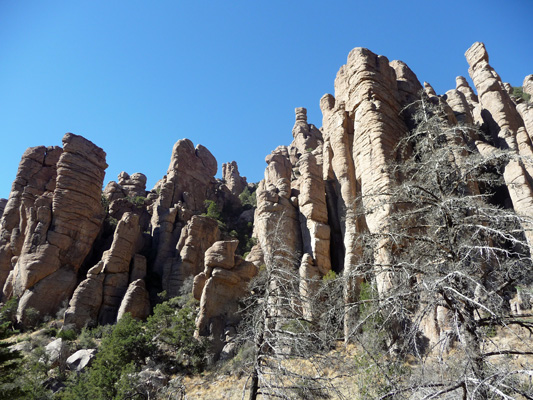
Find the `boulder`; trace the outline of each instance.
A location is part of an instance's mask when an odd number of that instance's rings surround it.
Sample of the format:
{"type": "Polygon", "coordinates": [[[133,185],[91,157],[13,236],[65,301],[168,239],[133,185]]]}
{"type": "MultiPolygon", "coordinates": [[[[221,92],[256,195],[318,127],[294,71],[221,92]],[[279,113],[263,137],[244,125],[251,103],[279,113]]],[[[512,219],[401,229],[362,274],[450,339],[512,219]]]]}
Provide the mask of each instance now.
{"type": "Polygon", "coordinates": [[[97,351],[96,349],[82,349],[77,351],[70,356],[66,360],[66,364],[69,369],[78,372],[80,372],[87,367],[88,367],[95,356],[97,351]]]}
{"type": "Polygon", "coordinates": [[[220,241],[216,242],[206,251],[205,256],[205,266],[208,268],[215,268],[232,269],[235,265],[234,259],[235,251],[238,245],[238,240],[234,240],[230,241],[220,241]]]}
{"type": "Polygon", "coordinates": [[[64,366],[69,356],[69,348],[67,343],[63,339],[59,338],[51,342],[46,345],[44,351],[44,357],[43,361],[48,365],[50,369],[59,366],[64,366]]]}

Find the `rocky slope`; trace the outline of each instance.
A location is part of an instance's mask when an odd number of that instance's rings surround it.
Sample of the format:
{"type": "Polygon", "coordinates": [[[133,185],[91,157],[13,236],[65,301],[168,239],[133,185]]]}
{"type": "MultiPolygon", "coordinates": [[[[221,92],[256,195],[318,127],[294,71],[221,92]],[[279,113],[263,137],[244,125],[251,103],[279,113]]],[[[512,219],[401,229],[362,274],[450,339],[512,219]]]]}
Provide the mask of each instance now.
{"type": "MultiPolygon", "coordinates": [[[[64,325],[78,329],[88,325],[113,323],[127,311],[137,318],[146,318],[162,289],[171,297],[190,290],[201,302],[196,334],[211,337],[220,353],[236,325],[237,300],[246,294],[248,282],[275,251],[284,251],[286,268],[298,267],[301,277],[322,277],[330,271],[350,273],[364,252],[356,239],[363,233],[381,232],[392,211],[385,194],[398,177],[391,175],[387,166],[403,156],[396,151],[398,143],[414,126],[410,104],[420,97],[421,90],[446,109],[449,123],[478,124],[491,139],[475,141],[475,151],[485,154],[508,148],[517,156],[508,160],[502,172],[508,189],[499,201],[524,216],[533,216],[533,170],[523,159],[533,156],[533,105],[510,95],[508,87],[490,65],[485,45],[476,42],[466,53],[477,96],[464,77],[457,77],[456,88],[439,97],[427,82],[422,85],[404,62],[390,60],[363,48],[353,49],[337,74],[334,95],[326,94],[319,100],[323,116],[321,129],[308,122],[305,108],[296,108],[292,144],[276,148],[266,159],[265,178],[259,183],[253,229],[257,244],[247,256],[236,254],[238,243],[227,233],[250,220],[250,210],[243,207],[238,197],[248,185],[234,161],[223,165],[223,180],[216,179],[217,162],[208,149],[183,138],[173,148],[167,174],[148,192],[144,174],[123,172],[101,192],[106,166],[104,151],[86,139],[69,133],[63,139],[63,147],[32,147],[23,154],[9,200],[0,202],[0,286],[3,300],[19,297],[18,318],[22,324],[30,307],[42,315],[53,314],[68,302],[64,325]],[[206,207],[211,204],[224,213],[224,222],[211,218],[206,207]]],[[[387,269],[375,268],[378,291],[385,294],[396,278],[387,269]]],[[[388,265],[390,245],[385,240],[373,249],[375,265],[388,265]]],[[[436,317],[422,328],[431,341],[439,340],[439,321],[436,317]]],[[[355,277],[344,292],[346,303],[358,297],[360,280],[355,277]]],[[[523,91],[533,96],[533,75],[524,79],[523,91]]],[[[345,314],[345,335],[350,335],[355,315],[345,314]]],[[[531,245],[533,239],[530,226],[522,226],[531,245]]]]}

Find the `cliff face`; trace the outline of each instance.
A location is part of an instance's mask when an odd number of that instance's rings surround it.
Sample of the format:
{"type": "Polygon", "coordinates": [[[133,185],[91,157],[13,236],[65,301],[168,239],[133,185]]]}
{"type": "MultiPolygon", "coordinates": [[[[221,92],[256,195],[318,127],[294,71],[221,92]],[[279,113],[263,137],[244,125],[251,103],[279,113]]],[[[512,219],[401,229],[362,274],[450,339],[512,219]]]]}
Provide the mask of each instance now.
{"type": "MultiPolygon", "coordinates": [[[[351,276],[344,290],[346,304],[358,299],[362,279],[354,269],[364,253],[360,240],[362,234],[383,233],[394,207],[386,197],[398,177],[390,174],[389,164],[403,161],[396,146],[414,126],[412,103],[418,99],[422,90],[445,111],[448,124],[476,124],[489,134],[489,141],[473,138],[477,152],[488,155],[504,148],[516,155],[505,162],[502,172],[508,194],[502,201],[522,216],[533,216],[533,170],[523,159],[533,156],[533,107],[510,96],[508,87],[491,67],[483,43],[475,43],[466,54],[477,95],[462,76],[456,79],[456,88],[439,97],[427,82],[423,86],[405,63],[388,59],[363,48],[353,49],[337,74],[334,95],[326,94],[319,100],[324,119],[320,129],[308,122],[305,108],[297,108],[291,145],[278,147],[266,157],[265,178],[259,183],[253,230],[257,243],[245,260],[236,254],[237,244],[228,234],[228,228],[206,215],[206,199],[221,210],[234,210],[226,223],[236,227],[250,219],[250,210],[243,209],[237,196],[248,186],[234,161],[223,165],[223,180],[214,179],[218,163],[207,149],[184,138],[174,145],[167,174],[148,192],[145,175],[121,173],[117,182],[112,182],[101,192],[106,165],[104,151],[78,135],[68,134],[63,138],[63,147],[34,147],[24,152],[8,202],[0,202],[0,284],[4,299],[19,297],[19,320],[23,323],[25,311],[31,306],[44,315],[55,313],[64,301],[70,301],[64,324],[80,329],[87,324],[112,323],[127,311],[139,318],[147,317],[156,292],[163,290],[171,297],[190,289],[187,282],[194,279],[193,292],[201,304],[196,333],[216,338],[218,351],[222,350],[224,332],[236,324],[237,299],[246,294],[247,283],[274,253],[283,251],[284,268],[299,269],[300,276],[321,278],[331,270],[351,276]]],[[[384,295],[398,278],[384,267],[390,264],[392,245],[385,238],[372,249],[378,292],[384,295]]],[[[424,332],[433,340],[438,341],[439,322],[428,322],[424,332]]],[[[355,310],[345,314],[345,335],[352,334],[355,310]]],[[[533,94],[533,76],[525,78],[523,92],[533,94]]],[[[533,240],[529,224],[522,225],[530,245],[533,240]]],[[[304,305],[312,315],[312,305],[304,305]]]]}

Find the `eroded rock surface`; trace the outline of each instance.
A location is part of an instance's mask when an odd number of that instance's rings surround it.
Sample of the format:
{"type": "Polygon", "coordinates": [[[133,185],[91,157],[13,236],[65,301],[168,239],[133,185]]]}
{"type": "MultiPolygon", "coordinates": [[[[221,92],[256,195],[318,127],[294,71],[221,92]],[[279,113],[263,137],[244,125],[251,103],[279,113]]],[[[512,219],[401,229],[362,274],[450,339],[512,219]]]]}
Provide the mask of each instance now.
{"type": "MultiPolygon", "coordinates": [[[[358,300],[362,276],[357,267],[363,256],[365,234],[384,235],[393,207],[387,194],[400,177],[390,173],[389,165],[403,156],[395,151],[399,142],[415,125],[414,104],[423,92],[430,102],[441,106],[448,126],[475,124],[489,135],[488,139],[471,130],[464,139],[470,150],[491,158],[499,150],[511,151],[502,171],[509,193],[501,202],[527,217],[533,216],[533,168],[528,160],[533,157],[533,105],[510,95],[511,86],[503,82],[491,66],[483,43],[475,43],[466,54],[477,95],[462,76],[456,78],[455,87],[439,97],[429,83],[422,84],[405,63],[388,59],[363,48],[354,48],[336,75],[334,95],[326,94],[319,100],[323,116],[322,129],[308,122],[306,108],[296,108],[291,144],[278,147],[267,156],[265,174],[257,189],[257,209],[243,208],[237,196],[247,187],[246,179],[241,177],[235,161],[222,166],[223,181],[215,178],[218,163],[206,148],[183,138],[174,145],[167,174],[150,191],[146,191],[146,175],[121,173],[103,192],[104,204],[110,207],[104,224],[101,187],[106,166],[104,152],[92,143],[76,135],[66,134],[62,147],[33,147],[24,152],[9,199],[0,203],[0,282],[4,298],[20,297],[19,320],[24,321],[24,311],[30,306],[45,314],[54,313],[63,301],[71,299],[65,315],[65,326],[78,329],[98,323],[113,323],[127,312],[142,320],[150,311],[150,299],[163,289],[170,298],[190,289],[186,281],[194,277],[193,294],[201,303],[197,323],[197,335],[210,337],[217,355],[236,332],[238,299],[247,294],[247,284],[261,266],[268,265],[289,270],[298,278],[301,297],[311,299],[321,278],[332,270],[345,275],[344,300],[347,305],[358,300]],[[253,221],[256,244],[245,260],[236,254],[238,243],[230,239],[230,226],[247,226],[253,221]],[[208,199],[220,210],[238,210],[228,225],[203,215],[208,199]]],[[[376,266],[372,272],[381,296],[397,283],[397,275],[383,267],[391,263],[391,244],[385,239],[366,251],[376,266]]],[[[419,327],[432,343],[449,340],[451,323],[445,308],[438,306],[428,312],[419,327]]],[[[356,333],[357,307],[347,307],[345,315],[345,338],[356,333]]],[[[298,304],[310,320],[316,317],[312,302],[298,304]]],[[[533,94],[533,74],[523,82],[523,92],[533,94]]],[[[533,240],[531,226],[523,224],[530,244],[533,240]]],[[[518,300],[511,302],[515,314],[523,308],[518,300]]],[[[478,194],[477,182],[468,187],[478,194]]],[[[462,154],[452,154],[460,165],[462,154]]]]}
{"type": "Polygon", "coordinates": [[[100,262],[88,271],[87,277],[76,289],[65,314],[65,325],[73,325],[77,330],[87,325],[93,325],[97,322],[104,324],[115,323],[119,308],[128,289],[130,274],[130,265],[139,243],[139,217],[134,214],[128,213],[119,221],[113,237],[113,242],[110,249],[105,251],[100,262]]]}
{"type": "Polygon", "coordinates": [[[7,204],[8,200],[3,198],[0,198],[0,218],[2,217],[4,210],[7,204]]]}
{"type": "Polygon", "coordinates": [[[248,283],[258,272],[257,268],[253,263],[245,261],[242,257],[234,254],[239,241],[217,241],[205,252],[205,270],[195,277],[193,294],[200,302],[200,310],[196,322],[197,329],[196,334],[200,336],[210,337],[214,353],[219,354],[224,346],[225,338],[225,332],[229,326],[235,326],[239,321],[237,300],[247,294],[248,283]]]}
{"type": "Polygon", "coordinates": [[[43,315],[54,313],[64,301],[69,299],[76,285],[77,272],[92,246],[101,226],[104,215],[101,203],[101,189],[106,167],[105,152],[83,137],[68,133],[63,138],[63,149],[41,147],[29,149],[23,156],[10,198],[2,219],[2,235],[4,243],[2,247],[2,272],[7,269],[5,264],[11,263],[12,268],[4,288],[4,297],[19,297],[18,320],[24,320],[24,311],[29,307],[33,307],[43,315]],[[7,245],[8,238],[11,245],[7,245]]]}
{"type": "Polygon", "coordinates": [[[247,182],[245,177],[241,177],[238,168],[237,163],[234,161],[227,163],[222,164],[222,176],[225,183],[233,195],[238,196],[247,186],[247,182]]]}
{"type": "Polygon", "coordinates": [[[126,313],[130,313],[132,317],[139,320],[143,320],[149,316],[151,310],[149,296],[144,280],[138,279],[130,283],[120,305],[117,316],[117,320],[120,320],[126,313]]]}
{"type": "MultiPolygon", "coordinates": [[[[520,215],[529,216],[533,215],[533,185],[531,181],[533,170],[530,162],[525,162],[520,157],[531,159],[533,155],[533,147],[521,117],[502,82],[499,76],[490,65],[488,54],[483,43],[476,42],[468,50],[465,55],[470,66],[469,72],[478,92],[479,101],[481,109],[481,116],[491,135],[495,148],[507,149],[515,153],[517,157],[507,163],[503,174],[515,211],[520,215]]],[[[486,143],[478,145],[479,150],[488,157],[493,153],[486,143]]],[[[533,234],[530,226],[524,226],[530,247],[533,243],[533,234]]]]}
{"type": "Polygon", "coordinates": [[[193,215],[202,213],[205,208],[205,201],[216,182],[214,176],[217,171],[217,161],[205,147],[199,145],[195,148],[189,139],[181,139],[174,146],[168,171],[166,176],[159,185],[160,193],[154,205],[151,223],[152,234],[157,254],[154,264],[154,271],[162,277],[164,262],[170,258],[174,257],[178,240],[183,227],[193,215]]]}
{"type": "Polygon", "coordinates": [[[185,280],[189,278],[192,278],[204,270],[204,254],[219,238],[220,234],[217,221],[211,218],[204,216],[194,215],[182,230],[176,250],[178,256],[170,259],[166,262],[163,274],[163,289],[167,291],[167,295],[170,297],[178,296],[185,280]]]}

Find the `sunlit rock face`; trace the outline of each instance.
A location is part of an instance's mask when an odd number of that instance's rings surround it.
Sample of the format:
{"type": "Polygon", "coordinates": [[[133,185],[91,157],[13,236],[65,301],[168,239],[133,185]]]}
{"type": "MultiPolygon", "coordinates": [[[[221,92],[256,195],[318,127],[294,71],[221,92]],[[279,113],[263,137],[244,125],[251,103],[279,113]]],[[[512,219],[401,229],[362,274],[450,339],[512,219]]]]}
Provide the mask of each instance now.
{"type": "MultiPolygon", "coordinates": [[[[489,153],[499,148],[512,151],[516,156],[506,164],[503,175],[515,210],[519,215],[528,216],[533,215],[533,184],[531,180],[533,169],[530,163],[523,160],[533,158],[533,146],[520,113],[499,76],[489,63],[489,57],[483,43],[476,42],[468,50],[465,55],[470,66],[469,73],[478,93],[479,103],[483,122],[492,139],[492,148],[484,144],[478,148],[482,152],[489,153]]],[[[524,226],[526,236],[530,245],[533,245],[533,234],[530,226],[524,226]]],[[[521,109],[524,117],[529,118],[529,110],[521,109]]]]}
{"type": "Polygon", "coordinates": [[[248,294],[248,284],[258,271],[257,267],[251,262],[246,261],[235,253],[239,241],[216,241],[205,253],[204,270],[194,278],[193,294],[200,302],[200,310],[196,320],[196,336],[211,337],[212,351],[218,356],[223,349],[225,332],[229,330],[235,330],[240,318],[238,311],[238,300],[248,294]]]}
{"type": "Polygon", "coordinates": [[[224,181],[226,185],[233,195],[238,196],[247,187],[247,183],[246,178],[242,177],[239,172],[237,163],[234,161],[227,163],[222,164],[222,176],[224,181]]]}
{"type": "Polygon", "coordinates": [[[106,168],[105,152],[83,137],[68,133],[63,138],[63,149],[56,147],[38,147],[28,149],[22,158],[9,200],[2,218],[1,275],[5,297],[15,296],[19,298],[18,319],[23,320],[25,311],[29,306],[44,314],[54,313],[61,304],[70,297],[77,283],[77,272],[91,249],[104,217],[101,201],[101,190],[106,168]]]}

